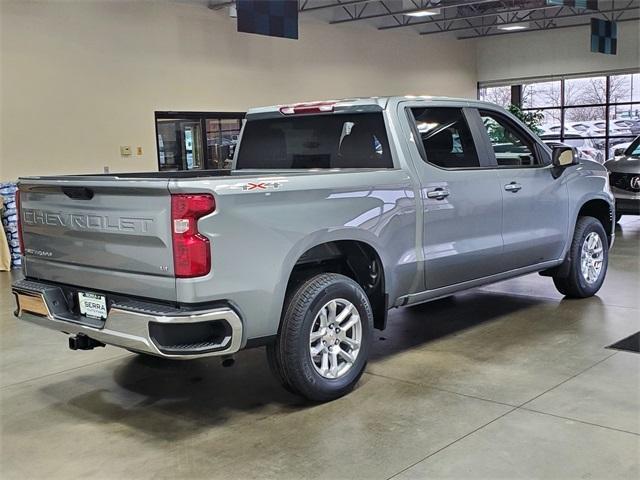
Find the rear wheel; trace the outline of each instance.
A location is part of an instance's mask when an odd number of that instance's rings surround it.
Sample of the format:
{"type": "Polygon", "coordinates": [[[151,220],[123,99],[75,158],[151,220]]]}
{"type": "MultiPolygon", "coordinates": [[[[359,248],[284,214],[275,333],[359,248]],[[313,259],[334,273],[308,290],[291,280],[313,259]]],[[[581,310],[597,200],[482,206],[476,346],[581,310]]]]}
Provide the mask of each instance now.
{"type": "Polygon", "coordinates": [[[373,326],[373,317],[370,302],[359,284],[346,276],[330,273],[313,276],[289,294],[280,334],[276,342],[267,348],[269,363],[274,374],[286,388],[300,394],[313,401],[328,401],[341,397],[352,390],[362,374],[368,358],[373,326]]]}
{"type": "Polygon", "coordinates": [[[608,264],[608,240],[602,225],[596,218],[585,216],[578,219],[574,233],[574,237],[568,253],[570,260],[569,274],[565,277],[553,277],[554,283],[559,292],[568,297],[583,298],[594,295],[600,288],[604,280],[608,264]]]}

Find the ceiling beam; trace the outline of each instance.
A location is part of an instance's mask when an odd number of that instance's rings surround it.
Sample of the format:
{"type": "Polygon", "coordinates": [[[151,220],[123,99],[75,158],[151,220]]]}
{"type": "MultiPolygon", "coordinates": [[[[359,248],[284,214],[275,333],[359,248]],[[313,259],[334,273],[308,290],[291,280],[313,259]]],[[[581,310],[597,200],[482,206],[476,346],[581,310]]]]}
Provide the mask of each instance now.
{"type": "Polygon", "coordinates": [[[317,11],[332,8],[339,8],[373,2],[378,0],[349,0],[339,1],[334,3],[314,6],[309,6],[299,10],[302,12],[317,11]]]}
{"type": "MultiPolygon", "coordinates": [[[[505,25],[510,25],[522,23],[522,21],[511,21],[502,23],[496,22],[489,24],[452,28],[445,31],[441,30],[437,30],[424,32],[420,32],[420,35],[425,35],[438,34],[448,32],[469,30],[484,27],[493,27],[505,25]]],[[[628,6],[623,8],[619,8],[596,11],[591,11],[577,14],[571,13],[567,15],[557,15],[552,18],[554,19],[573,18],[577,17],[610,13],[636,10],[640,7],[636,5],[632,7],[628,6]]],[[[541,20],[545,19],[535,19],[531,18],[530,21],[541,20]]],[[[523,32],[521,29],[519,32],[523,32]]]]}
{"type": "MultiPolygon", "coordinates": [[[[534,32],[559,29],[585,26],[589,26],[591,22],[584,22],[575,24],[563,25],[549,26],[545,28],[536,28],[516,31],[498,32],[469,36],[462,37],[458,37],[458,41],[459,40],[482,38],[492,36],[499,36],[519,33],[534,32]]],[[[636,21],[640,20],[640,16],[635,17],[617,20],[616,22],[636,21]]]]}
{"type": "MultiPolygon", "coordinates": [[[[442,0],[438,5],[433,1],[426,1],[423,6],[414,8],[390,12],[385,12],[363,16],[353,19],[343,19],[330,21],[329,24],[337,24],[369,19],[388,17],[394,15],[403,15],[424,10],[435,9],[439,9],[442,11],[451,8],[476,5],[495,2],[499,0],[477,0],[473,1],[469,0],[462,0],[449,3],[445,3],[442,0]]],[[[408,26],[411,24],[404,24],[402,25],[394,25],[393,28],[408,26]]],[[[422,22],[416,22],[414,24],[424,23],[422,22]]]]}
{"type": "MultiPolygon", "coordinates": [[[[475,19],[494,16],[520,12],[535,11],[558,8],[559,10],[564,7],[560,5],[544,5],[539,7],[521,8],[516,8],[508,10],[486,12],[479,14],[447,18],[435,19],[428,21],[423,21],[405,24],[404,26],[433,25],[442,22],[453,22],[463,20],[475,19]]],[[[399,28],[398,24],[386,26],[378,27],[379,30],[384,30],[388,29],[399,28]]]]}

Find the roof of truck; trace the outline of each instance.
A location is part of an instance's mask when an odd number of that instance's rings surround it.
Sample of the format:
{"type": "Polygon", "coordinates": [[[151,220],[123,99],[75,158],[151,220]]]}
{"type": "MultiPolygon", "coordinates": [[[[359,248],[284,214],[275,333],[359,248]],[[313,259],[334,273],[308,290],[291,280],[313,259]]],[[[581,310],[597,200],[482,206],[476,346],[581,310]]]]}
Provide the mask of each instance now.
{"type": "Polygon", "coordinates": [[[270,116],[276,113],[282,114],[311,113],[315,110],[319,113],[329,113],[335,110],[340,111],[356,111],[360,112],[371,111],[379,111],[396,105],[400,102],[407,101],[454,104],[461,106],[491,107],[496,108],[495,104],[474,99],[424,95],[403,95],[401,96],[378,96],[309,101],[252,108],[247,111],[247,116],[270,116]],[[293,110],[303,110],[298,112],[293,110]]]}

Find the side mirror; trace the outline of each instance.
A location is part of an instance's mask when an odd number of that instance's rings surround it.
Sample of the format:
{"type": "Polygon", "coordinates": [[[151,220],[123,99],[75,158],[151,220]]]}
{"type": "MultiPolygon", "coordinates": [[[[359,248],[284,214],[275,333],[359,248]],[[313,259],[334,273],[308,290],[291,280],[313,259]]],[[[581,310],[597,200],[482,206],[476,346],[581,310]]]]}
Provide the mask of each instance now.
{"type": "Polygon", "coordinates": [[[614,149],[614,157],[624,156],[625,149],[623,148],[618,148],[614,149]]]}
{"type": "Polygon", "coordinates": [[[565,145],[554,147],[552,154],[552,162],[554,166],[561,168],[565,168],[579,163],[578,159],[574,151],[571,147],[565,145]]]}

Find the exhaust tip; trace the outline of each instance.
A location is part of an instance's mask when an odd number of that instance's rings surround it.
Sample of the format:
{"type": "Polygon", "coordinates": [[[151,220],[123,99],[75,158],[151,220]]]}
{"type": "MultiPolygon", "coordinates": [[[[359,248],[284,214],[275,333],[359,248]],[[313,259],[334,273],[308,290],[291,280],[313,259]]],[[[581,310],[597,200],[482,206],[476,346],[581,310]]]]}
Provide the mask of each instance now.
{"type": "Polygon", "coordinates": [[[232,367],[235,363],[235,358],[232,356],[227,356],[229,357],[224,357],[222,361],[222,366],[226,368],[232,367]]]}

